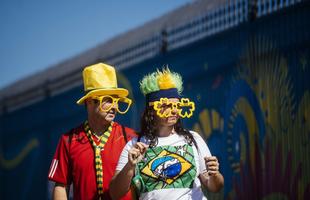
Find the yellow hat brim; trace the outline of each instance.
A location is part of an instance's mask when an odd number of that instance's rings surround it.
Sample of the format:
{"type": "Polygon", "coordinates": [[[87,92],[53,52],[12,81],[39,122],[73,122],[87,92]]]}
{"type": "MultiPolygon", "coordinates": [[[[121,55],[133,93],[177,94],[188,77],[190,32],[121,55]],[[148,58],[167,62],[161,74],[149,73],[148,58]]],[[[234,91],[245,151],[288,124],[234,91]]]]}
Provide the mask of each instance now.
{"type": "Polygon", "coordinates": [[[128,93],[128,90],[122,88],[118,88],[116,89],[99,89],[93,90],[89,92],[84,96],[77,101],[76,103],[80,105],[82,105],[86,99],[92,97],[96,96],[111,95],[116,95],[120,97],[127,97],[128,93]]]}

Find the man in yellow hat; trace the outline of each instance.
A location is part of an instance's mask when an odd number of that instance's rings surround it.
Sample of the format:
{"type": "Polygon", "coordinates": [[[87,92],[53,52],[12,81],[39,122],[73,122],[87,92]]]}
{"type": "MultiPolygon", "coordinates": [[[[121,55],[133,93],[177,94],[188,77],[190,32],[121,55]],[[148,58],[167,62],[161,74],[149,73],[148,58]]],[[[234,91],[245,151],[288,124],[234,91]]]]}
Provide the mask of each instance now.
{"type": "MultiPolygon", "coordinates": [[[[86,67],[83,71],[84,89],[85,95],[76,102],[80,105],[86,105],[88,116],[88,120],[76,128],[61,136],[60,140],[50,167],[48,175],[49,180],[54,181],[55,185],[53,193],[53,199],[68,199],[67,190],[73,182],[74,200],[112,199],[109,195],[109,184],[114,172],[121,152],[127,141],[136,135],[132,129],[123,126],[113,121],[117,112],[124,114],[127,112],[131,104],[131,100],[127,96],[129,91],[123,88],[118,88],[117,83],[116,75],[114,67],[101,63],[86,67]]],[[[127,193],[122,199],[131,199],[131,194],[127,193]]]]}

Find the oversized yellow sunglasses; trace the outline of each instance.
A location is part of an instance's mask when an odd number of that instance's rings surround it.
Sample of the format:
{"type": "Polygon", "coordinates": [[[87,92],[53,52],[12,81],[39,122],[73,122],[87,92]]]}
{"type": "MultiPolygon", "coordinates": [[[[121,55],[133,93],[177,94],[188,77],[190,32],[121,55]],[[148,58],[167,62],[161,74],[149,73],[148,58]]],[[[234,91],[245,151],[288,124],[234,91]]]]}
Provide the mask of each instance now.
{"type": "Polygon", "coordinates": [[[153,107],[159,117],[164,118],[171,116],[172,116],[172,111],[175,110],[176,110],[178,115],[183,118],[189,118],[192,116],[195,109],[195,103],[191,101],[187,98],[181,98],[179,102],[173,102],[168,100],[170,99],[166,98],[160,98],[160,100],[158,101],[150,102],[149,105],[153,107]]]}
{"type": "Polygon", "coordinates": [[[129,109],[132,103],[132,100],[126,97],[115,97],[108,95],[103,95],[105,96],[100,96],[94,97],[92,98],[98,100],[100,103],[100,110],[104,112],[108,112],[110,110],[115,106],[113,105],[117,105],[116,108],[117,112],[121,114],[125,114],[129,109]]]}

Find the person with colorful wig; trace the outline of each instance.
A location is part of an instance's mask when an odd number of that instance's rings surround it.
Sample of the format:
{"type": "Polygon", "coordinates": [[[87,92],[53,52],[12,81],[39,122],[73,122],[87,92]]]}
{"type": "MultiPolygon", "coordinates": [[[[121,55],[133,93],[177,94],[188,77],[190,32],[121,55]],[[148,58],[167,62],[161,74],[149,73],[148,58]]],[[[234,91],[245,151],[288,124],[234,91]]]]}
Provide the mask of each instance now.
{"type": "MultiPolygon", "coordinates": [[[[103,63],[99,63],[85,67],[83,71],[84,88],[85,94],[77,102],[78,105],[84,105],[87,112],[87,119],[82,123],[61,136],[48,173],[48,180],[55,182],[53,193],[53,200],[58,200],[69,199],[67,191],[73,183],[73,198],[76,200],[88,200],[111,199],[109,191],[109,184],[114,174],[115,170],[121,151],[128,141],[136,135],[132,129],[125,127],[114,121],[115,117],[117,113],[124,114],[127,112],[131,104],[131,99],[127,98],[128,90],[124,88],[118,88],[115,69],[114,67],[103,63]]],[[[122,199],[130,200],[132,196],[129,192],[122,197],[122,199]]]]}
{"type": "Polygon", "coordinates": [[[192,117],[196,105],[190,99],[181,97],[181,93],[183,89],[181,76],[178,73],[172,72],[167,68],[160,71],[158,70],[144,77],[140,83],[140,88],[146,99],[145,109],[141,121],[141,131],[138,137],[127,143],[122,152],[116,170],[116,172],[110,184],[110,191],[112,199],[118,199],[132,188],[134,188],[139,199],[166,199],[170,200],[177,199],[206,199],[202,191],[201,186],[205,187],[208,191],[217,192],[221,190],[224,184],[224,179],[219,170],[219,164],[217,158],[211,154],[207,145],[201,136],[197,133],[183,128],[180,119],[192,117]]]}

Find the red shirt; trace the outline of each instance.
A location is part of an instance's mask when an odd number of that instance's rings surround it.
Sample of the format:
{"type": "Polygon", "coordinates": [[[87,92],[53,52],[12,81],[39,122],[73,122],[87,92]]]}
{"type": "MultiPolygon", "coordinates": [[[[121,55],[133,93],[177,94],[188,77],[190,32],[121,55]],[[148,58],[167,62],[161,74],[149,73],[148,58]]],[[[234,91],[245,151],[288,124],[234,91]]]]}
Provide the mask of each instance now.
{"type": "MultiPolygon", "coordinates": [[[[62,184],[69,185],[73,182],[74,194],[74,199],[77,200],[83,199],[84,200],[93,200],[98,199],[94,160],[94,151],[92,146],[88,139],[82,124],[80,126],[61,136],[53,159],[50,168],[48,175],[49,180],[62,184]],[[69,141],[69,137],[71,134],[71,144],[69,141]]],[[[103,199],[112,199],[109,195],[109,184],[113,176],[122,150],[126,143],[123,135],[122,128],[118,123],[114,122],[112,128],[111,134],[101,153],[103,169],[103,185],[104,195],[103,199]]],[[[128,140],[137,135],[132,129],[125,127],[125,130],[128,140]]],[[[129,191],[122,199],[131,200],[131,195],[129,191]]],[[[93,135],[93,139],[99,144],[98,139],[93,135]]]]}

